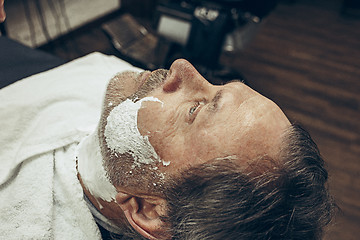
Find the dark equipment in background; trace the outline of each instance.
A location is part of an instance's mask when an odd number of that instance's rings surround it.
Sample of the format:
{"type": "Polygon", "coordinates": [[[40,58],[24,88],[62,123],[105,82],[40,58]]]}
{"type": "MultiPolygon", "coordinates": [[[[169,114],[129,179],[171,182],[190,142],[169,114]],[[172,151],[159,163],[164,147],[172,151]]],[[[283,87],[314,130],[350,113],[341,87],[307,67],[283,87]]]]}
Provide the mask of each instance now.
{"type": "MultiPolygon", "coordinates": [[[[198,63],[207,67],[212,68],[217,67],[219,57],[223,50],[229,50],[235,51],[240,49],[244,44],[239,47],[237,42],[228,42],[232,38],[242,41],[244,39],[237,39],[233,36],[241,29],[245,29],[249,24],[253,28],[257,27],[263,18],[275,5],[275,1],[263,0],[209,0],[203,1],[199,0],[177,1],[172,0],[170,1],[161,1],[157,7],[156,16],[156,29],[158,34],[181,47],[181,54],[196,64],[198,63]],[[224,44],[234,44],[228,47],[224,49],[224,44]]],[[[242,34],[244,35],[248,34],[247,38],[251,40],[250,31],[242,34]]]]}
{"type": "Polygon", "coordinates": [[[171,42],[171,46],[164,64],[167,68],[175,58],[183,57],[191,61],[207,79],[213,83],[223,83],[235,79],[239,79],[245,81],[244,77],[238,72],[228,68],[219,65],[219,59],[223,51],[234,52],[242,50],[254,35],[263,17],[267,15],[276,5],[276,1],[266,0],[194,0],[180,1],[171,0],[169,1],[161,1],[157,7],[156,16],[156,29],[158,34],[171,42]]]}
{"type": "Polygon", "coordinates": [[[144,31],[143,27],[133,19],[128,16],[118,19],[103,25],[103,28],[112,40],[113,44],[128,61],[146,69],[169,68],[171,63],[178,58],[188,59],[199,71],[206,78],[214,84],[221,84],[234,79],[246,81],[240,73],[219,64],[220,55],[224,52],[237,52],[242,50],[255,34],[262,20],[276,5],[276,0],[185,0],[181,1],[175,0],[160,0],[157,5],[154,18],[153,31],[144,31]]]}

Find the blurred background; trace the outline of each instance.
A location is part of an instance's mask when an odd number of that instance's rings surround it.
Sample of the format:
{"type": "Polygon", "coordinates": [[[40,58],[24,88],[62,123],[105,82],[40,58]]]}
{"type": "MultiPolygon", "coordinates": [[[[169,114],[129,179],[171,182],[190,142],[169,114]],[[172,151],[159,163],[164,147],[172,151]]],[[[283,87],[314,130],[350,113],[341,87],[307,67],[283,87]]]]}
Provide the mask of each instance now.
{"type": "Polygon", "coordinates": [[[241,79],[257,91],[275,101],[284,111],[291,120],[302,124],[311,133],[327,163],[330,175],[330,188],[340,209],[335,219],[327,229],[324,240],[343,240],[359,239],[358,233],[360,228],[360,0],[252,0],[189,0],[185,1],[157,0],[109,0],[105,1],[91,0],[5,0],[5,8],[8,17],[5,23],[1,25],[1,34],[32,48],[47,52],[64,60],[69,61],[95,51],[117,56],[137,66],[148,69],[163,67],[167,68],[174,59],[181,57],[188,58],[212,83],[221,84],[234,78],[241,79]]]}

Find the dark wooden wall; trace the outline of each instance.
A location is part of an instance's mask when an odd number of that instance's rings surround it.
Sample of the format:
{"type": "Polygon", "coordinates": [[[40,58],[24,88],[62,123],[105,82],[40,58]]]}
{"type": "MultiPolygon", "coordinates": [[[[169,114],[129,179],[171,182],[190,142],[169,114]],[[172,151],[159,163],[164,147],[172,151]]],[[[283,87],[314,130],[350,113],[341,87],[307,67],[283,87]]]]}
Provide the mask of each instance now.
{"type": "MultiPolygon", "coordinates": [[[[264,95],[275,101],[293,121],[301,123],[313,136],[327,162],[330,174],[330,188],[341,210],[327,232],[325,240],[343,240],[360,239],[360,82],[360,18],[345,17],[340,14],[342,0],[299,0],[288,3],[281,2],[263,23],[259,32],[252,43],[242,52],[234,55],[222,57],[221,61],[243,73],[252,87],[264,95]]],[[[93,51],[99,51],[110,54],[115,52],[99,28],[94,28],[73,37],[61,45],[52,46],[47,50],[64,58],[71,59],[93,51]]]]}

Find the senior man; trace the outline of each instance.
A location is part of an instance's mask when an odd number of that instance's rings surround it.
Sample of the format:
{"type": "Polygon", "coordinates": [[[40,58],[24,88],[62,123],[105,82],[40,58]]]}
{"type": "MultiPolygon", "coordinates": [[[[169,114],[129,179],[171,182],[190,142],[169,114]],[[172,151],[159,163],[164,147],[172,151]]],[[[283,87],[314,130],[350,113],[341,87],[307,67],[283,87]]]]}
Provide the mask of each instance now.
{"type": "MultiPolygon", "coordinates": [[[[73,170],[78,179],[84,194],[84,199],[103,235],[123,239],[320,239],[323,228],[330,220],[332,203],[326,188],[327,173],[315,143],[303,129],[291,123],[276,104],[240,82],[233,82],[220,86],[210,85],[187,60],[176,60],[169,69],[151,72],[125,71],[112,78],[107,86],[99,123],[95,129],[78,143],[53,152],[54,169],[73,170]],[[67,159],[72,158],[71,164],[60,164],[57,155],[63,155],[67,159]]],[[[63,226],[74,217],[68,213],[61,213],[61,206],[73,196],[59,197],[59,192],[66,191],[57,189],[55,180],[54,214],[69,215],[54,221],[53,225],[63,226]]],[[[73,221],[70,225],[77,229],[87,222],[73,221]]],[[[74,215],[85,213],[84,209],[79,209],[74,215]]]]}

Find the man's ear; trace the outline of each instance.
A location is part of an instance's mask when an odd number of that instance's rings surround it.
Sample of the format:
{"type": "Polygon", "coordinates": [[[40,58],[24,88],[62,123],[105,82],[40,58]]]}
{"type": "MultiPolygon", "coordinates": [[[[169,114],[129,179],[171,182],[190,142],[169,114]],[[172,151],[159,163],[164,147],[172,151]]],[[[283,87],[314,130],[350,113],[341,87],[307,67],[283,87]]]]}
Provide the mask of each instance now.
{"type": "Polygon", "coordinates": [[[167,229],[164,222],[161,220],[160,216],[164,216],[166,213],[166,202],[163,198],[151,196],[136,196],[128,193],[122,192],[118,192],[116,196],[116,201],[117,203],[123,211],[125,216],[132,227],[139,233],[143,236],[149,239],[167,239],[168,237],[167,229]]]}

